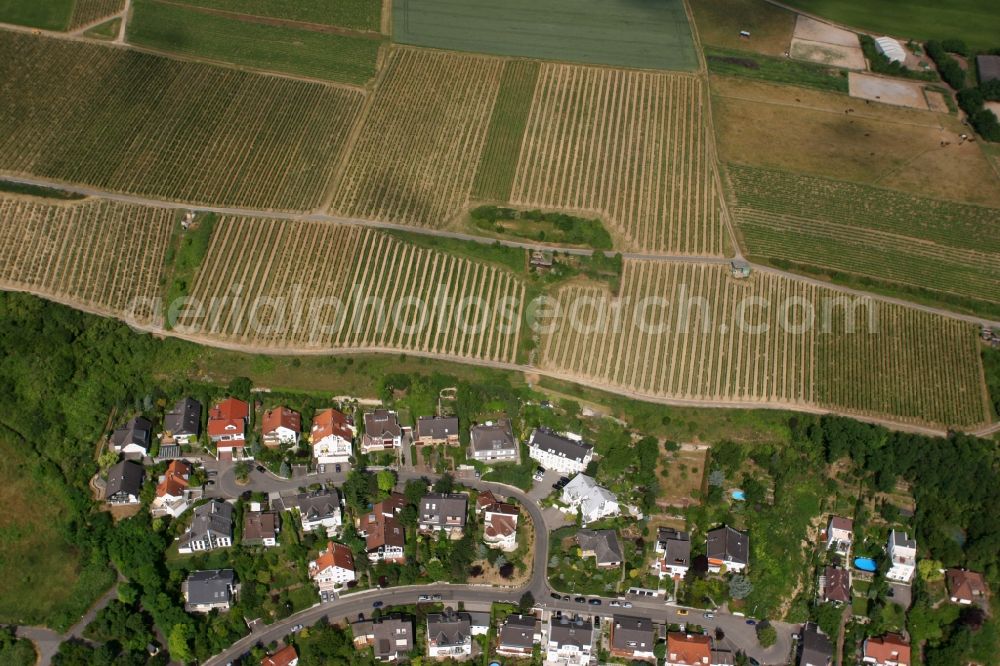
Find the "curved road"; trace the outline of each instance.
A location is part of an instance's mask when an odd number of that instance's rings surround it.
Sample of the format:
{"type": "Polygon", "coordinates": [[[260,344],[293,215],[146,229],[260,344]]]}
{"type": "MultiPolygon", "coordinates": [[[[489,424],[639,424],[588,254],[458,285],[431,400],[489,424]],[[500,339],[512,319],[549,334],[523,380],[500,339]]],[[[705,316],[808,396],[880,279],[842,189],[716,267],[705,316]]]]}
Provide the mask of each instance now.
{"type": "MultiPolygon", "coordinates": [[[[298,624],[309,626],[321,618],[354,620],[360,612],[369,615],[377,598],[387,605],[414,604],[420,595],[441,594],[443,603],[489,604],[494,601],[517,602],[525,591],[531,591],[537,605],[547,609],[609,616],[619,610],[609,608],[610,597],[604,597],[599,607],[553,598],[545,575],[548,557],[549,533],[538,505],[523,490],[503,484],[462,477],[456,477],[462,485],[477,490],[490,490],[497,494],[516,498],[535,524],[534,566],[528,583],[518,588],[502,588],[483,585],[459,585],[443,583],[370,590],[349,594],[329,603],[319,604],[266,627],[241,639],[221,653],[206,661],[205,666],[220,666],[234,660],[255,645],[281,640],[298,624]]],[[[702,617],[704,611],[665,604],[662,600],[634,600],[632,608],[619,612],[647,616],[659,622],[700,624],[710,631],[720,628],[735,646],[765,665],[787,663],[792,646],[791,635],[798,629],[795,624],[773,623],[778,633],[778,641],[769,649],[760,648],[755,631],[742,617],[717,612],[712,620],[702,617]]],[[[264,492],[291,492],[304,485],[322,481],[340,483],[347,477],[345,472],[286,479],[253,470],[246,485],[236,484],[233,466],[210,463],[206,467],[219,470],[212,496],[232,498],[248,490],[264,492]]],[[[436,479],[434,474],[422,474],[405,468],[397,471],[400,484],[412,479],[436,479]]]]}

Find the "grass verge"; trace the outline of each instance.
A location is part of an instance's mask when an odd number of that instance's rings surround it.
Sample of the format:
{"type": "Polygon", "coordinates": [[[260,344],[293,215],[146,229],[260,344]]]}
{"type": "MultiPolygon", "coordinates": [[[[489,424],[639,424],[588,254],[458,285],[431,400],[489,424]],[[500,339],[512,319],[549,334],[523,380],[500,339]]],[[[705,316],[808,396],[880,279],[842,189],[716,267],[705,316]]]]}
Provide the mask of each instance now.
{"type": "Polygon", "coordinates": [[[733,50],[708,47],[704,51],[710,74],[733,76],[844,93],[848,92],[848,79],[845,70],[837,68],[778,57],[773,57],[733,50]]]}

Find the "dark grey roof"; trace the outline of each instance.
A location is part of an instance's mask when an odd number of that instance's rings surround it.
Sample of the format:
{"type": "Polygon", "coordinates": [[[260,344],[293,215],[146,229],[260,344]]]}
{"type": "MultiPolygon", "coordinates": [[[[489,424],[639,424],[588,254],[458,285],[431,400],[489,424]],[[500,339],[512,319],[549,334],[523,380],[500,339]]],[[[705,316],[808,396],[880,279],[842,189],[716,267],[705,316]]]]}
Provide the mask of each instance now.
{"type": "Polygon", "coordinates": [[[905,531],[892,530],[890,537],[894,546],[897,547],[903,547],[912,549],[916,549],[916,544],[915,540],[909,538],[905,531]]]}
{"type": "Polygon", "coordinates": [[[534,615],[511,614],[499,628],[499,642],[500,646],[520,648],[531,648],[534,643],[535,628],[538,621],[534,615]]]}
{"type": "Polygon", "coordinates": [[[121,492],[138,497],[141,490],[144,473],[144,468],[136,462],[125,460],[116,464],[109,469],[105,495],[108,499],[121,492]]]}
{"type": "Polygon", "coordinates": [[[323,520],[336,514],[340,507],[340,501],[338,491],[321,488],[315,491],[296,495],[293,499],[293,506],[297,507],[301,515],[305,517],[310,521],[323,520]]]}
{"type": "Polygon", "coordinates": [[[394,438],[400,436],[401,430],[396,413],[383,409],[378,409],[373,412],[364,414],[365,432],[369,437],[380,438],[389,437],[394,438]]]}
{"type": "Polygon", "coordinates": [[[545,428],[536,428],[533,432],[529,442],[530,446],[535,447],[552,454],[581,463],[593,447],[583,442],[578,442],[559,435],[545,428]]]}
{"type": "Polygon", "coordinates": [[[234,582],[234,572],[230,568],[221,570],[209,570],[192,572],[187,579],[187,603],[191,605],[203,605],[230,602],[231,592],[234,582]]]}
{"type": "Polygon", "coordinates": [[[690,535],[686,532],[679,531],[671,528],[662,527],[658,529],[657,538],[658,543],[663,544],[665,551],[664,560],[669,564],[680,566],[689,566],[691,547],[690,535]]]}
{"type": "Polygon", "coordinates": [[[593,642],[593,625],[591,621],[576,617],[571,619],[567,616],[555,616],[550,619],[549,628],[549,639],[561,646],[571,645],[580,648],[591,646],[593,642]]]}
{"type": "Polygon", "coordinates": [[[476,451],[492,451],[516,449],[516,444],[511,429],[509,419],[500,419],[496,423],[476,425],[471,428],[470,436],[472,449],[476,451]]]}
{"type": "Polygon", "coordinates": [[[723,649],[711,649],[710,652],[712,666],[733,666],[735,663],[735,659],[732,651],[723,649]]]}
{"type": "Polygon", "coordinates": [[[205,504],[195,507],[193,520],[188,532],[184,538],[185,542],[194,539],[202,539],[210,533],[220,537],[233,537],[233,506],[227,503],[219,500],[213,500],[205,504]]]}
{"type": "Polygon", "coordinates": [[[164,429],[175,435],[190,435],[197,436],[200,432],[201,415],[202,407],[198,401],[190,397],[186,397],[175,404],[172,410],[167,413],[164,418],[164,429]]]}
{"type": "Polygon", "coordinates": [[[1000,80],[1000,55],[979,55],[976,60],[980,83],[985,83],[994,80],[1000,80]]]}
{"type": "Polygon", "coordinates": [[[577,541],[583,551],[594,551],[597,564],[610,564],[623,562],[622,551],[615,530],[609,529],[600,530],[580,529],[577,534],[577,541]]]}
{"type": "Polygon", "coordinates": [[[621,650],[652,652],[655,638],[652,620],[636,616],[614,615],[612,622],[612,647],[621,650]]]}
{"type": "Polygon", "coordinates": [[[463,613],[446,613],[432,613],[427,616],[428,636],[430,640],[434,640],[438,647],[456,646],[463,645],[471,635],[471,621],[468,615],[463,613]]]}
{"type": "Polygon", "coordinates": [[[723,526],[707,533],[707,556],[712,559],[743,564],[748,564],[749,552],[749,536],[728,526],[723,526]]]}
{"type": "Polygon", "coordinates": [[[129,445],[137,445],[147,449],[149,448],[150,436],[152,425],[148,420],[140,416],[136,416],[131,419],[123,426],[113,432],[110,439],[113,446],[117,448],[122,448],[129,445]]]}
{"type": "Polygon", "coordinates": [[[441,526],[446,526],[446,517],[460,517],[460,525],[464,528],[466,521],[468,496],[461,493],[444,494],[440,493],[431,493],[421,498],[419,510],[419,523],[441,526]]]}
{"type": "Polygon", "coordinates": [[[819,632],[818,627],[812,623],[808,623],[803,627],[802,636],[802,651],[799,662],[799,666],[829,666],[832,662],[832,656],[833,652],[831,644],[827,636],[819,632]]]}
{"type": "Polygon", "coordinates": [[[419,417],[417,423],[417,438],[428,437],[434,439],[445,439],[450,436],[458,436],[459,423],[458,418],[452,417],[419,417]]]}
{"type": "Polygon", "coordinates": [[[374,638],[374,653],[376,658],[385,658],[400,653],[409,653],[413,648],[413,620],[399,616],[394,616],[382,619],[372,625],[372,634],[374,638]],[[401,646],[396,643],[402,639],[406,643],[401,646]]]}

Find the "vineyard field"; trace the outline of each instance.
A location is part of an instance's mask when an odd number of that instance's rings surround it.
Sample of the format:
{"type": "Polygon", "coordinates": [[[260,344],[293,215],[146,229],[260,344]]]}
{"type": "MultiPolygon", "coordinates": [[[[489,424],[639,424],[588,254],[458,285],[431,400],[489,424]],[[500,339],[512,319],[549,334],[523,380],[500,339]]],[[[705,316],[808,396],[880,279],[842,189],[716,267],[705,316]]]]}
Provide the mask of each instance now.
{"type": "Polygon", "coordinates": [[[250,22],[209,13],[158,0],[134,0],[128,28],[128,41],[138,45],[270,71],[360,85],[364,84],[375,75],[380,40],[365,36],[308,31],[284,26],[250,22]]]}
{"type": "Polygon", "coordinates": [[[106,17],[122,12],[125,4],[125,0],[75,0],[69,29],[73,30],[88,25],[106,17]]]}
{"type": "Polygon", "coordinates": [[[481,200],[505,203],[509,200],[525,128],[539,72],[539,63],[534,61],[512,60],[505,64],[496,101],[490,121],[486,142],[473,186],[473,196],[481,200]]]}
{"type": "Polygon", "coordinates": [[[504,65],[501,59],[398,48],[391,53],[389,63],[365,118],[362,130],[336,186],[330,210],[342,216],[384,220],[422,227],[443,227],[466,206],[484,144],[504,65]]]}
{"type": "Polygon", "coordinates": [[[362,101],[361,92],[166,58],[103,46],[5,32],[0,37],[0,97],[7,101],[0,109],[0,171],[81,183],[105,189],[189,202],[284,210],[303,210],[318,206],[362,101]]]}
{"type": "Polygon", "coordinates": [[[292,2],[285,0],[178,0],[179,3],[243,15],[264,17],[309,23],[338,26],[358,30],[378,31],[380,29],[382,0],[338,0],[334,3],[327,0],[296,0],[292,2]]]}
{"type": "Polygon", "coordinates": [[[762,270],[745,280],[732,280],[726,266],[713,264],[673,264],[645,261],[626,261],[619,296],[613,298],[604,288],[584,282],[567,286],[558,292],[560,319],[541,340],[540,367],[569,377],[605,383],[610,387],[652,397],[832,408],[917,423],[976,425],[986,420],[975,333],[969,325],[868,299],[858,300],[853,311],[858,328],[853,334],[843,333],[849,309],[835,301],[843,294],[762,270]],[[933,352],[939,335],[945,350],[939,357],[933,352]],[[815,313],[814,325],[806,326],[806,311],[815,313]],[[873,318],[874,334],[867,334],[870,314],[873,318]]]}
{"type": "Polygon", "coordinates": [[[128,312],[133,299],[153,299],[158,298],[165,250],[175,223],[176,211],[105,201],[86,200],[78,202],[52,203],[34,199],[0,195],[0,285],[7,289],[24,290],[58,299],[65,298],[120,316],[128,312]]]}
{"type": "Polygon", "coordinates": [[[444,354],[458,358],[514,362],[525,287],[513,273],[498,266],[412,245],[372,229],[311,222],[224,217],[216,224],[207,254],[195,278],[191,295],[204,305],[221,298],[212,315],[200,321],[181,319],[174,328],[186,327],[198,333],[267,350],[287,348],[400,350],[444,354]],[[461,305],[466,298],[482,303],[482,308],[461,305]],[[417,301],[426,306],[421,317],[417,301]]]}
{"type": "Polygon", "coordinates": [[[744,238],[748,255],[770,259],[780,259],[875,278],[898,284],[941,292],[945,302],[949,293],[1000,304],[1000,241],[993,232],[994,222],[1000,218],[1000,210],[940,201],[866,186],[774,171],[733,165],[727,168],[736,204],[732,211],[744,238]]]}
{"type": "Polygon", "coordinates": [[[3,0],[0,4],[0,22],[58,31],[66,29],[72,17],[74,5],[74,0],[3,0]]]}
{"type": "Polygon", "coordinates": [[[727,245],[703,109],[706,101],[703,83],[691,76],[549,64],[542,65],[514,183],[511,201],[515,205],[594,212],[607,222],[623,249],[682,254],[722,255],[727,245]]]}

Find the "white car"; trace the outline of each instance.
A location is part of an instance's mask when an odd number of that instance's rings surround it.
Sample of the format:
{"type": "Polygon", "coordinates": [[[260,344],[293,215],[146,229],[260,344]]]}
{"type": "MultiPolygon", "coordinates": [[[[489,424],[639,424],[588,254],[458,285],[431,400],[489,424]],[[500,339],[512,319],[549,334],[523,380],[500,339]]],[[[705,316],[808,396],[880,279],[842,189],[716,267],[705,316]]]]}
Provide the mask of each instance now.
{"type": "Polygon", "coordinates": [[[630,602],[626,601],[622,603],[622,607],[625,608],[632,608],[633,606],[634,605],[630,602]]]}
{"type": "Polygon", "coordinates": [[[418,597],[418,601],[422,602],[426,602],[431,600],[431,599],[430,595],[424,594],[423,594],[418,597]]]}
{"type": "Polygon", "coordinates": [[[620,601],[616,600],[612,600],[609,604],[609,606],[614,607],[619,607],[622,605],[620,601]]]}

